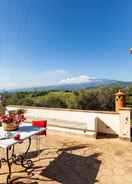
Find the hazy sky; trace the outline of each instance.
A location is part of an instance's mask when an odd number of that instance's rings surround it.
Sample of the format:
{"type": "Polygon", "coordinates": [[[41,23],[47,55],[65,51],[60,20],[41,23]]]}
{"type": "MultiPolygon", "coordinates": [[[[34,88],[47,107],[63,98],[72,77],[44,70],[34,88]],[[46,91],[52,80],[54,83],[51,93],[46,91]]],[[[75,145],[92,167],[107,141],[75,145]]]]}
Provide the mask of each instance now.
{"type": "Polygon", "coordinates": [[[51,84],[62,83],[68,80],[89,80],[89,76],[95,78],[105,78],[121,80],[132,80],[132,55],[129,55],[128,48],[132,47],[132,0],[53,0],[0,0],[0,88],[4,88],[27,87],[41,85],[41,86],[51,84]]]}

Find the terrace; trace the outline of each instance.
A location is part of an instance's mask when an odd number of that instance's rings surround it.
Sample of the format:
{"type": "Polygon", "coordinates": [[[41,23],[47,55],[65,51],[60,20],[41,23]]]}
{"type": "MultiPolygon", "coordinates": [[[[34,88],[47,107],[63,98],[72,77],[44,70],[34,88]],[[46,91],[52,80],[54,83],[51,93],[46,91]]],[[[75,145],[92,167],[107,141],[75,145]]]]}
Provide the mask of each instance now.
{"type": "MultiPolygon", "coordinates": [[[[20,166],[12,164],[12,169],[13,183],[28,183],[32,184],[43,183],[55,184],[53,183],[86,184],[95,184],[93,183],[108,184],[114,183],[123,184],[123,183],[132,184],[132,179],[131,175],[132,167],[131,157],[132,151],[131,142],[131,123],[130,125],[132,109],[124,107],[117,108],[120,103],[116,103],[116,112],[102,111],[77,110],[65,109],[44,108],[20,106],[7,106],[8,111],[16,110],[22,108],[25,110],[26,121],[31,124],[32,120],[48,119],[48,137],[41,135],[39,141],[35,135],[32,138],[31,148],[26,156],[27,159],[31,159],[33,162],[33,168],[27,172],[20,166]],[[129,141],[122,141],[122,139],[127,140],[129,141]]],[[[8,172],[7,165],[2,165],[2,169],[0,169],[0,184],[5,183],[8,172]]],[[[21,144],[16,144],[15,149],[18,155],[24,151],[28,144],[27,139],[21,144]]],[[[4,156],[5,151],[0,149],[0,155],[4,156]]]]}
{"type": "MultiPolygon", "coordinates": [[[[93,184],[95,183],[106,184],[116,183],[121,184],[125,183],[130,184],[132,183],[132,179],[131,175],[132,169],[132,157],[131,159],[132,151],[131,142],[121,141],[118,139],[108,139],[106,138],[102,139],[98,139],[88,138],[84,136],[80,135],[69,135],[63,132],[59,133],[51,131],[49,131],[46,138],[41,135],[41,141],[40,152],[38,149],[35,138],[33,139],[33,143],[30,151],[28,157],[33,159],[34,165],[32,175],[30,172],[28,176],[20,166],[13,167],[13,171],[14,183],[20,183],[24,184],[28,183],[33,184],[42,183],[53,184],[58,183],[81,184],[93,184]]],[[[4,183],[7,173],[7,167],[3,166],[0,170],[0,184],[4,183]]],[[[24,148],[24,144],[16,146],[20,153],[24,148]]]]}

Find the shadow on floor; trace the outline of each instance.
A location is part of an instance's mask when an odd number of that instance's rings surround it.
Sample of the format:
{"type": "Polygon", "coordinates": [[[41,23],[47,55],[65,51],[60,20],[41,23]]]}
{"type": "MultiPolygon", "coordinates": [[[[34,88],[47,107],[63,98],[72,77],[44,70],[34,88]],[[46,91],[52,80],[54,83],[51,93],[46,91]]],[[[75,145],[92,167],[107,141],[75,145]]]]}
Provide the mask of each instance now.
{"type": "MultiPolygon", "coordinates": [[[[38,169],[40,169],[40,175],[46,177],[48,177],[43,179],[28,177],[18,177],[13,180],[12,184],[39,184],[40,182],[45,183],[49,181],[56,181],[65,184],[94,184],[97,182],[96,177],[99,170],[101,163],[100,159],[99,161],[98,159],[98,155],[99,157],[100,153],[96,153],[88,156],[86,157],[74,154],[72,154],[72,151],[85,148],[89,146],[88,144],[83,144],[79,145],[74,145],[69,147],[65,147],[61,148],[58,150],[59,156],[53,158],[51,159],[55,159],[51,162],[49,162],[49,164],[45,169],[44,166],[41,166],[38,165],[33,167],[34,171],[38,169]]],[[[33,158],[39,155],[36,153],[36,151],[31,151],[33,152],[29,152],[28,158],[33,158]]],[[[42,160],[48,158],[41,158],[42,160]]],[[[40,152],[44,151],[45,150],[40,150],[40,152]]],[[[18,171],[21,172],[23,171],[18,171]]]]}
{"type": "Polygon", "coordinates": [[[45,169],[41,170],[43,171],[39,174],[53,180],[60,182],[64,184],[94,184],[96,181],[97,183],[96,177],[100,167],[101,161],[96,158],[101,154],[97,153],[93,154],[87,157],[80,156],[65,152],[62,152],[54,161],[50,162],[50,163],[45,169]]]}
{"type": "Polygon", "coordinates": [[[26,156],[26,159],[32,159],[37,157],[46,149],[39,149],[41,150],[36,150],[28,152],[26,156]]]}
{"type": "Polygon", "coordinates": [[[37,178],[23,177],[17,177],[11,180],[11,184],[39,184],[41,182],[45,183],[46,182],[53,181],[51,180],[41,179],[37,178]]]}
{"type": "Polygon", "coordinates": [[[31,183],[23,182],[14,182],[11,184],[38,184],[38,182],[29,182],[31,183]]]}
{"type": "Polygon", "coordinates": [[[118,135],[114,134],[110,134],[98,133],[97,135],[97,139],[107,139],[105,138],[109,139],[118,138],[118,135]]]}
{"type": "Polygon", "coordinates": [[[57,153],[61,152],[70,151],[70,152],[81,149],[85,148],[89,146],[88,144],[81,144],[79,145],[75,145],[68,147],[61,148],[57,150],[57,153]]]}

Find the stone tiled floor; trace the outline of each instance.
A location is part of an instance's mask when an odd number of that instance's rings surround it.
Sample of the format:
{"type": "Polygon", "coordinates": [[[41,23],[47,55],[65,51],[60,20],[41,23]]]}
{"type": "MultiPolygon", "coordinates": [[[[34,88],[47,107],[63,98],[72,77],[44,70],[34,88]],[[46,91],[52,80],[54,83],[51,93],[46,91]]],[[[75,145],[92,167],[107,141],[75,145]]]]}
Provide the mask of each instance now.
{"type": "MultiPolygon", "coordinates": [[[[132,184],[132,143],[121,141],[117,139],[101,139],[95,140],[90,138],[77,135],[69,135],[62,133],[49,132],[47,137],[41,137],[41,142],[40,151],[38,154],[37,150],[39,147],[34,137],[32,143],[33,143],[28,157],[33,159],[34,163],[33,173],[26,174],[23,169],[19,166],[13,165],[13,173],[14,183],[27,184],[25,183],[36,184],[38,183],[43,184],[43,183],[50,184],[56,184],[60,183],[67,184],[95,184],[93,183],[102,184],[132,184]],[[39,156],[36,155],[39,154],[39,156]]],[[[5,164],[0,170],[0,184],[4,184],[7,173],[7,167],[5,164]]],[[[24,150],[26,143],[15,146],[18,153],[24,150]]],[[[0,155],[4,155],[4,153],[1,149],[0,155]]]]}

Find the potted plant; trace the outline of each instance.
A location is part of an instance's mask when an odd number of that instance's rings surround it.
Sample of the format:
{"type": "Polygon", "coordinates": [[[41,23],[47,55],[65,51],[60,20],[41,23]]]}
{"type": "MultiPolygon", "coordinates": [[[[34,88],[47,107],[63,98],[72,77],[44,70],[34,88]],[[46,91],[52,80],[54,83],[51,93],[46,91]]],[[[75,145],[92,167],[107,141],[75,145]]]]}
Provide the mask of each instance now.
{"type": "Polygon", "coordinates": [[[22,122],[26,119],[25,118],[23,113],[19,113],[16,111],[12,111],[10,112],[8,113],[10,114],[0,116],[0,121],[2,124],[4,130],[7,131],[12,131],[17,130],[21,122],[22,122]]]}

